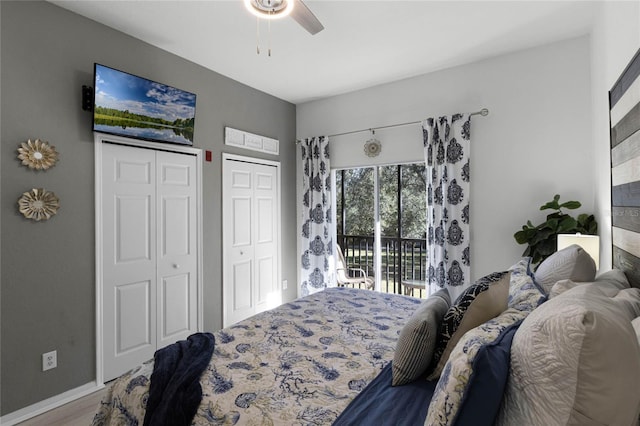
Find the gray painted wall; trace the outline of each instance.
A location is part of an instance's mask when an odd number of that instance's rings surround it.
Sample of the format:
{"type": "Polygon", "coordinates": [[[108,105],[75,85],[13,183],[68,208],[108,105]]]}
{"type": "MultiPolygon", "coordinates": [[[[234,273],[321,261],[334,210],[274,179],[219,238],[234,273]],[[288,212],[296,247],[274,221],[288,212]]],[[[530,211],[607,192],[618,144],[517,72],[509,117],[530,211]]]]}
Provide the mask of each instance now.
{"type": "MultiPolygon", "coordinates": [[[[207,331],[217,330],[222,325],[221,204],[221,155],[222,151],[282,161],[282,259],[295,259],[296,230],[288,225],[295,222],[295,161],[295,105],[261,92],[97,23],[45,2],[17,2],[1,1],[1,15],[1,193],[1,317],[1,414],[6,414],[95,380],[94,155],[90,113],[81,110],[81,85],[92,85],[93,63],[97,62],[196,93],[197,104],[194,146],[213,151],[213,162],[204,164],[204,326],[207,331]],[[60,213],[47,222],[37,223],[24,219],[17,210],[16,202],[21,193],[35,187],[43,187],[56,193],[61,201],[60,213]],[[60,155],[58,165],[45,172],[33,172],[19,164],[16,150],[21,142],[39,137],[55,145],[60,155]],[[280,140],[280,156],[276,157],[223,146],[224,126],[229,126],[280,140]],[[41,372],[41,353],[58,350],[58,369],[41,372]]],[[[282,262],[282,278],[295,283],[295,262],[282,262]]],[[[295,297],[295,285],[289,285],[285,302],[295,297]]]]}

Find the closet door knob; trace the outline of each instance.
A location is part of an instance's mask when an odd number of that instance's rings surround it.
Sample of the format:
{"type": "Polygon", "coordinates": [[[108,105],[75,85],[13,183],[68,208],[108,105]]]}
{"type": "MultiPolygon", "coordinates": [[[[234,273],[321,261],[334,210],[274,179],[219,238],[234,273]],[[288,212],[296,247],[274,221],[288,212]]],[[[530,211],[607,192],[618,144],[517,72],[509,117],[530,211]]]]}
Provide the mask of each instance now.
{"type": "Polygon", "coordinates": [[[174,265],[173,263],[173,267],[176,269],[179,269],[180,267],[180,265],[176,263],[174,265]]]}

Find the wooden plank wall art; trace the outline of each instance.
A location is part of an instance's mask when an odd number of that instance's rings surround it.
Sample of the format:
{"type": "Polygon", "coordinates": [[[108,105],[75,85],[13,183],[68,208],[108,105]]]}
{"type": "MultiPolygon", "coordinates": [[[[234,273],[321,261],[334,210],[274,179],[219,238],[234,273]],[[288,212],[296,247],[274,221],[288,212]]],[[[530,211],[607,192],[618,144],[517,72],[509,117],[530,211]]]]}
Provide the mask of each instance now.
{"type": "Polygon", "coordinates": [[[640,49],[624,71],[609,93],[611,137],[612,218],[613,266],[624,271],[634,287],[640,287],[640,77],[640,49]]]}

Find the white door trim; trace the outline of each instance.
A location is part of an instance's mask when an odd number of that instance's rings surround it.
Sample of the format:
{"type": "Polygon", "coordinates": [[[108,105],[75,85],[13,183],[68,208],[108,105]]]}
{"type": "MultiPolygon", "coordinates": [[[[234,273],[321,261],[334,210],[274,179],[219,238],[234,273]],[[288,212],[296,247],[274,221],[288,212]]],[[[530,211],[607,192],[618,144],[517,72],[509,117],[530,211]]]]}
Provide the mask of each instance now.
{"type": "Polygon", "coordinates": [[[102,228],[103,224],[102,209],[102,143],[109,143],[192,155],[196,155],[196,195],[197,247],[198,251],[197,260],[197,288],[198,330],[203,330],[203,241],[202,235],[203,225],[202,149],[187,146],[159,143],[94,132],[94,157],[95,179],[95,238],[96,302],[96,382],[100,387],[104,382],[104,364],[103,353],[104,349],[102,327],[103,320],[102,303],[103,284],[102,280],[103,272],[103,241],[102,228]]]}
{"type": "MultiPolygon", "coordinates": [[[[277,184],[276,213],[278,219],[276,222],[277,227],[276,231],[277,253],[278,259],[276,277],[278,289],[282,293],[282,279],[281,232],[281,163],[278,161],[269,160],[226,153],[222,153],[222,176],[224,176],[224,170],[227,160],[232,160],[275,167],[276,171],[277,184]]],[[[223,222],[222,224],[222,261],[223,273],[222,292],[224,292],[225,283],[224,280],[227,255],[225,243],[229,237],[229,231],[223,222]]],[[[222,302],[222,318],[223,324],[226,317],[226,306],[224,302],[224,293],[221,298],[222,302]]],[[[223,203],[225,199],[224,186],[222,185],[223,189],[222,197],[223,203]]]]}

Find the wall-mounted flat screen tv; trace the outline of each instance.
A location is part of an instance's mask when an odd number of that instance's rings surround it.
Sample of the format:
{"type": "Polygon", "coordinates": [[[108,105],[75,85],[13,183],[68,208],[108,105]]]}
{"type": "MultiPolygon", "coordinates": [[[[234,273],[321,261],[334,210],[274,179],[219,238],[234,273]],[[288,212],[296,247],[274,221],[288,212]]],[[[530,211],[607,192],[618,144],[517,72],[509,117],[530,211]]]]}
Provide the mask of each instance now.
{"type": "Polygon", "coordinates": [[[94,73],[94,90],[93,131],[140,139],[186,145],[193,145],[196,98],[195,94],[111,68],[96,63],[94,73]]]}

